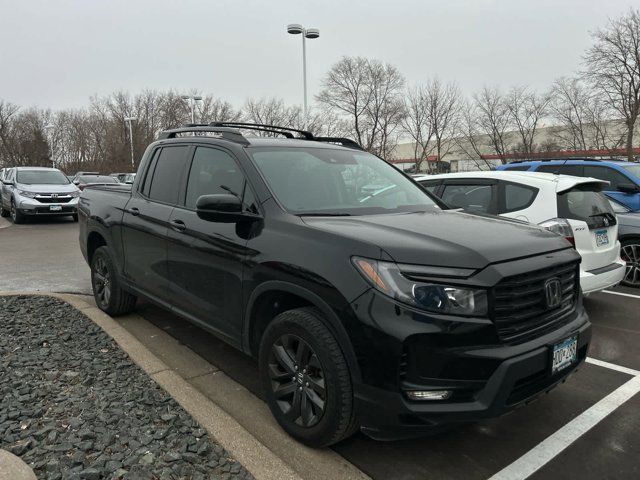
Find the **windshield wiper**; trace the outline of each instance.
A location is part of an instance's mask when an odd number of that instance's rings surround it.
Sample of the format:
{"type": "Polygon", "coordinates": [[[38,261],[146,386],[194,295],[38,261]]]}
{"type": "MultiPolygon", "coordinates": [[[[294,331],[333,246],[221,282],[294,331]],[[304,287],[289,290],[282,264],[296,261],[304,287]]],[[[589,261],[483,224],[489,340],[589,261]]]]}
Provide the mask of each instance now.
{"type": "Polygon", "coordinates": [[[325,216],[336,217],[347,216],[351,216],[351,214],[350,213],[342,212],[331,212],[327,213],[317,212],[310,212],[306,213],[301,213],[297,215],[301,217],[304,216],[325,216]]]}

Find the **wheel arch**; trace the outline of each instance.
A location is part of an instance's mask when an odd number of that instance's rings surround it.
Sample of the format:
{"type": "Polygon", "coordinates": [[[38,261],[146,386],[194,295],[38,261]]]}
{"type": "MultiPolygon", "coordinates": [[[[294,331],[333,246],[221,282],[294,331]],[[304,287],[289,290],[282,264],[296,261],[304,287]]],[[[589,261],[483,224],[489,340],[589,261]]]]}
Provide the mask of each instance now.
{"type": "Polygon", "coordinates": [[[352,374],[353,381],[360,381],[361,375],[356,356],[348,334],[342,322],[333,308],[317,294],[303,287],[292,283],[274,280],[263,283],[255,289],[250,296],[245,311],[243,324],[242,343],[243,349],[248,355],[257,356],[260,340],[264,331],[273,318],[281,312],[306,306],[317,308],[322,314],[322,320],[338,342],[344,354],[352,374]]]}

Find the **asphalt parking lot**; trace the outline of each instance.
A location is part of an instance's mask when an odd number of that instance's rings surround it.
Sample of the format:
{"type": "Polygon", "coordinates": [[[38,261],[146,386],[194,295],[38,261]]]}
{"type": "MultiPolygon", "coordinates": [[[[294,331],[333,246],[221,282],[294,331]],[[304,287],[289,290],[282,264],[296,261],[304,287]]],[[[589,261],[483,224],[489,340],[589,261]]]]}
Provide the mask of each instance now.
{"type": "MultiPolygon", "coordinates": [[[[584,300],[593,325],[593,339],[587,363],[565,383],[533,403],[500,418],[459,427],[438,436],[396,442],[375,442],[362,435],[357,435],[335,446],[334,450],[374,479],[485,479],[550,478],[615,479],[640,478],[640,330],[640,291],[619,287],[608,293],[595,294],[584,300]]],[[[0,291],[50,291],[89,293],[89,273],[77,245],[78,227],[70,221],[57,220],[0,228],[2,259],[0,270],[0,291]]],[[[260,396],[256,367],[253,361],[195,326],[142,301],[137,312],[212,363],[256,395],[260,396]]]]}

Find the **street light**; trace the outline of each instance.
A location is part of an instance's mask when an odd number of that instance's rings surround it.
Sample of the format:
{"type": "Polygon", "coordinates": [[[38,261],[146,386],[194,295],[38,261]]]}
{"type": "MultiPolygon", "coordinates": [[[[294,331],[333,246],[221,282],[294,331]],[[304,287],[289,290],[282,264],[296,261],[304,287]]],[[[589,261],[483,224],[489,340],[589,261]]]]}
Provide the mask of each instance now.
{"type": "Polygon", "coordinates": [[[124,120],[125,123],[128,123],[130,141],[131,157],[131,162],[132,168],[135,168],[134,159],[133,133],[132,132],[132,123],[137,120],[137,117],[125,117],[124,120]]]}
{"type": "Polygon", "coordinates": [[[191,123],[195,123],[195,106],[197,101],[202,101],[203,97],[202,96],[188,95],[182,95],[181,98],[186,101],[188,102],[190,108],[191,116],[191,123]]]}
{"type": "Polygon", "coordinates": [[[56,127],[52,124],[50,123],[46,125],[45,124],[44,128],[47,133],[48,139],[50,143],[51,155],[52,166],[55,168],[56,167],[54,151],[54,146],[53,142],[54,136],[53,131],[56,127]],[[48,133],[51,132],[51,134],[48,133]]]}
{"type": "Polygon", "coordinates": [[[306,61],[306,39],[314,39],[320,36],[318,28],[310,28],[306,29],[300,24],[289,24],[287,27],[287,33],[295,35],[302,34],[303,63],[303,81],[304,101],[303,105],[304,123],[306,129],[308,115],[307,94],[307,84],[306,61]]]}

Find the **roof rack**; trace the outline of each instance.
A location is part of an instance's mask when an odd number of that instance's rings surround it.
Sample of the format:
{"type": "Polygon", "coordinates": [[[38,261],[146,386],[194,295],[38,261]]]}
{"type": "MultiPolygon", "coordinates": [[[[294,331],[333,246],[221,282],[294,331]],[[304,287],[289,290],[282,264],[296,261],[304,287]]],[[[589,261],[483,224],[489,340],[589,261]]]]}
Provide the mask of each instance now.
{"type": "Polygon", "coordinates": [[[243,129],[259,131],[278,134],[290,139],[306,140],[338,144],[348,148],[363,150],[361,146],[354,140],[342,137],[326,137],[322,136],[316,137],[311,132],[303,130],[266,124],[239,122],[212,122],[208,124],[200,124],[194,123],[186,124],[182,127],[161,132],[157,139],[163,139],[176,138],[177,135],[184,133],[210,132],[219,134],[224,139],[245,145],[249,145],[249,142],[237,129],[243,129]],[[295,137],[293,133],[297,133],[300,137],[295,137]]]}
{"type": "Polygon", "coordinates": [[[604,160],[586,157],[557,157],[553,158],[543,158],[521,159],[514,161],[507,163],[509,164],[514,164],[530,162],[540,162],[563,161],[572,161],[579,160],[600,162],[604,160]]]}

